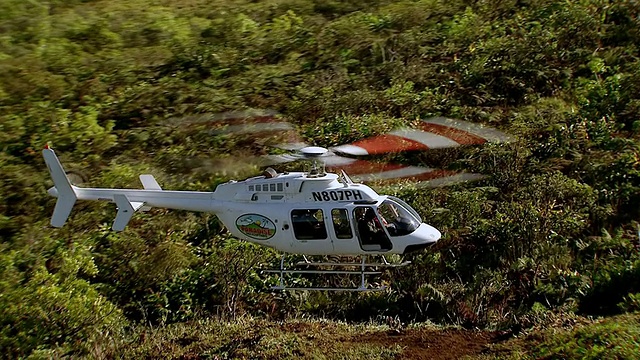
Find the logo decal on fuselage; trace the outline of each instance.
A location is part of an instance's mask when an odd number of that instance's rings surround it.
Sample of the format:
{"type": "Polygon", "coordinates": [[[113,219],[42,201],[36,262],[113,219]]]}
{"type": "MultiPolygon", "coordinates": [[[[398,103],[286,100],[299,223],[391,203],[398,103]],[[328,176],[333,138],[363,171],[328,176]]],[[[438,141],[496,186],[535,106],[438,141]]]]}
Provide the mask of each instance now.
{"type": "Polygon", "coordinates": [[[337,190],[335,191],[328,191],[312,192],[313,200],[316,201],[352,201],[363,200],[362,193],[358,190],[337,190]]]}
{"type": "Polygon", "coordinates": [[[274,236],[276,232],[275,223],[268,218],[258,214],[246,214],[237,218],[236,223],[237,229],[243,234],[251,238],[259,240],[267,240],[274,236]]]}

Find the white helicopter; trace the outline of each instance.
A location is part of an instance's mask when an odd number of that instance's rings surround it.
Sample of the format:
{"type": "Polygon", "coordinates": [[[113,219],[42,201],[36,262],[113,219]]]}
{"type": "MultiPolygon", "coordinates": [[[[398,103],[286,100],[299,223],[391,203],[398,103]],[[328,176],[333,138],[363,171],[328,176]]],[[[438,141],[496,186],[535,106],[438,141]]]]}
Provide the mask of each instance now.
{"type": "MultiPolygon", "coordinates": [[[[54,183],[48,194],[58,198],[51,221],[53,227],[63,227],[77,200],[109,201],[117,205],[117,213],[112,230],[123,231],[135,213],[157,207],[214,213],[234,237],[291,254],[312,255],[360,255],[361,263],[302,262],[306,266],[357,266],[360,270],[311,270],[285,269],[283,254],[279,268],[265,271],[280,273],[280,282],[274,289],[299,289],[284,286],[284,275],[288,273],[319,273],[360,274],[361,280],[358,288],[304,288],[312,290],[345,290],[364,291],[381,289],[367,287],[365,275],[379,274],[379,271],[365,271],[370,266],[403,266],[409,263],[391,264],[385,260],[378,264],[366,263],[365,258],[370,255],[403,254],[423,249],[437,242],[442,234],[431,225],[424,223],[416,211],[399,198],[379,194],[367,185],[354,182],[342,169],[334,173],[325,171],[325,166],[352,168],[365,177],[374,177],[364,170],[378,169],[378,177],[413,177],[435,179],[437,185],[446,181],[472,180],[478,177],[474,174],[453,174],[437,172],[427,168],[411,166],[372,166],[371,162],[340,156],[336,153],[358,155],[385,151],[379,146],[402,146],[401,142],[391,143],[391,138],[403,136],[404,150],[410,145],[432,143],[451,146],[453,141],[443,135],[404,129],[384,136],[385,141],[370,140],[334,148],[328,150],[295,142],[282,147],[298,148],[298,156],[270,156],[271,162],[283,162],[304,158],[314,162],[309,171],[279,173],[269,167],[261,176],[219,184],[214,192],[183,191],[163,190],[152,175],[139,175],[143,189],[86,188],[72,185],[53,149],[46,147],[43,151],[43,156],[54,183]]],[[[507,135],[466,123],[467,130],[470,126],[478,133],[484,134],[484,140],[505,141],[507,135]]],[[[275,121],[261,121],[260,132],[270,127],[282,132],[282,125],[275,121]]],[[[228,123],[231,116],[218,118],[228,123]]]]}

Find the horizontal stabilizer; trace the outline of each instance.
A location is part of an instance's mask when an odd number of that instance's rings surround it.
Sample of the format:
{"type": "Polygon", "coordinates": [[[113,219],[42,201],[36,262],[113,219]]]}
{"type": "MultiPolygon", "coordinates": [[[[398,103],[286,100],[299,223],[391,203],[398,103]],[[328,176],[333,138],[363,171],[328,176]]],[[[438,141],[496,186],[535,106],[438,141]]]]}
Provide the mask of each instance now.
{"type": "Polygon", "coordinates": [[[113,225],[112,229],[116,231],[123,231],[126,226],[132,217],[135,211],[141,208],[145,204],[142,202],[130,202],[127,197],[123,194],[114,194],[113,197],[118,209],[117,215],[113,225]]]}

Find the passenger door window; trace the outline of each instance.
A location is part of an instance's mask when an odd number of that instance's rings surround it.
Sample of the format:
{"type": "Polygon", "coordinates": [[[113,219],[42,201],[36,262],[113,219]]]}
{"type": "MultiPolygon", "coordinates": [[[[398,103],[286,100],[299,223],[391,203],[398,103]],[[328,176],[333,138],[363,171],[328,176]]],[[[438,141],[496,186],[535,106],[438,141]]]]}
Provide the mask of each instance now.
{"type": "Polygon", "coordinates": [[[322,210],[320,209],[298,209],[292,210],[291,215],[292,225],[296,239],[301,240],[316,240],[327,239],[327,233],[322,210]]]}
{"type": "Polygon", "coordinates": [[[332,209],[332,218],[335,234],[338,239],[352,239],[353,235],[351,227],[346,209],[332,209]]]}

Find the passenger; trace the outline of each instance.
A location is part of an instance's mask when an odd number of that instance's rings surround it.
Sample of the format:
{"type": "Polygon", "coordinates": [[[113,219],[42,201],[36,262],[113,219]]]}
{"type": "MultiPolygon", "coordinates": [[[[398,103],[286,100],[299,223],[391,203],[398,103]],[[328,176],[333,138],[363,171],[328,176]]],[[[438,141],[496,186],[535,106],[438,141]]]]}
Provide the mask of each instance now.
{"type": "Polygon", "coordinates": [[[386,237],[378,220],[373,209],[367,208],[363,214],[361,219],[358,223],[358,229],[361,239],[363,245],[372,244],[377,244],[381,245],[381,237],[386,237]]]}

